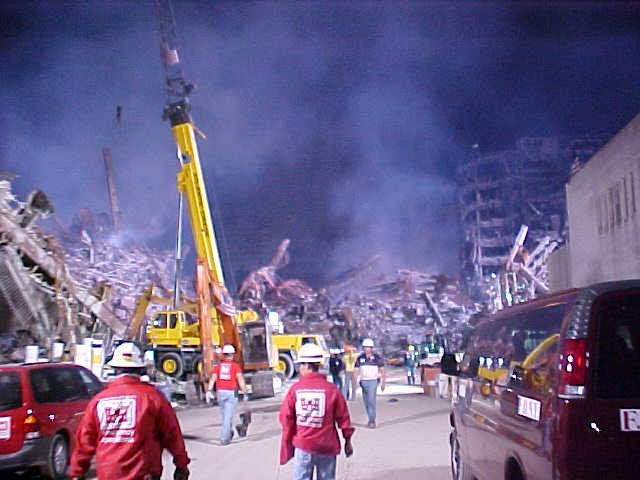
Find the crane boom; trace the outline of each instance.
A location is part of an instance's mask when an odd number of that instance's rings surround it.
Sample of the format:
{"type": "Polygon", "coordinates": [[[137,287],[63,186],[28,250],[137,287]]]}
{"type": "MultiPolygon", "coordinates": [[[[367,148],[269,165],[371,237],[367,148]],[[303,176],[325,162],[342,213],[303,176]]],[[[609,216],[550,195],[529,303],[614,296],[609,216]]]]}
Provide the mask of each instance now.
{"type": "Polygon", "coordinates": [[[177,175],[177,189],[186,195],[197,256],[204,259],[210,270],[213,282],[221,286],[225,284],[205,185],[195,135],[195,128],[190,114],[191,108],[188,97],[194,86],[185,80],[177,48],[175,20],[171,0],[156,0],[156,7],[161,38],[161,57],[165,75],[165,91],[167,96],[162,118],[170,121],[179,152],[182,168],[177,175]]]}
{"type": "MultiPolygon", "coordinates": [[[[186,317],[181,311],[164,312],[167,327],[151,328],[148,335],[164,354],[159,361],[165,360],[177,373],[182,370],[177,367],[180,356],[194,351],[192,345],[200,348],[202,355],[202,365],[209,366],[212,358],[212,343],[234,345],[236,352],[236,360],[242,365],[244,370],[254,372],[250,381],[253,393],[263,396],[273,396],[273,380],[270,332],[267,324],[251,311],[236,312],[226,287],[195,135],[197,130],[193,123],[190,113],[189,95],[194,87],[184,79],[177,48],[175,20],[171,0],[156,0],[156,9],[161,39],[161,54],[165,77],[166,101],[162,117],[170,122],[178,150],[181,168],[177,175],[177,188],[186,197],[198,262],[196,273],[196,286],[198,297],[199,325],[176,326],[183,323],[171,320],[186,317]],[[179,333],[170,335],[168,330],[179,333]]],[[[200,372],[207,376],[208,368],[200,372]]],[[[192,364],[197,366],[199,360],[193,360],[192,364]]]]}

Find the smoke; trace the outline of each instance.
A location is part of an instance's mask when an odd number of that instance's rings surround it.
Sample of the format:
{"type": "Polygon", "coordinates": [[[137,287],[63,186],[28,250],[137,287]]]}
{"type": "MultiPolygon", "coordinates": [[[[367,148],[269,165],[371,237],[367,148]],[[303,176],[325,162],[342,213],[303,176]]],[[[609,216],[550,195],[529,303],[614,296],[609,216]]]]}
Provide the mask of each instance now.
{"type": "MultiPolygon", "coordinates": [[[[180,51],[186,78],[198,86],[191,98],[195,123],[208,137],[198,141],[214,215],[218,223],[218,237],[228,245],[225,270],[239,277],[268,262],[282,238],[291,238],[291,263],[284,274],[320,285],[333,274],[380,253],[388,268],[417,268],[457,275],[458,236],[455,170],[475,142],[485,150],[513,144],[517,136],[617,130],[638,110],[640,67],[632,53],[639,50],[637,6],[563,6],[552,8],[466,2],[318,2],[174,2],[180,51]]],[[[2,43],[2,63],[0,169],[21,175],[14,188],[24,194],[36,187],[46,191],[64,222],[84,206],[97,212],[109,210],[101,148],[111,146],[118,192],[127,230],[152,245],[170,249],[175,234],[177,162],[169,125],[159,119],[164,102],[153,1],[140,2],[24,2],[4,4],[1,11],[7,20],[2,43]],[[115,114],[118,104],[123,110],[119,125],[115,114]]]]}

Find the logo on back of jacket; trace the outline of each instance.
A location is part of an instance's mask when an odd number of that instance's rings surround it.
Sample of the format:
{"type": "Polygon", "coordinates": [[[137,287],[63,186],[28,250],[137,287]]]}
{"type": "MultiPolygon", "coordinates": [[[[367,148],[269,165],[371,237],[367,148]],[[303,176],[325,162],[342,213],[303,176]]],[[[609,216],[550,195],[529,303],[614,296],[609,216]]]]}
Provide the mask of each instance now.
{"type": "Polygon", "coordinates": [[[118,396],[100,399],[97,404],[97,414],[102,434],[101,443],[134,443],[136,420],[136,396],[118,396]]]}
{"type": "Polygon", "coordinates": [[[321,428],[325,414],[326,397],[324,390],[298,390],[296,393],[296,407],[297,425],[306,427],[321,428]]]}
{"type": "Polygon", "coordinates": [[[222,363],[220,366],[220,375],[219,375],[221,380],[230,380],[231,378],[231,364],[227,363],[222,363]]]}

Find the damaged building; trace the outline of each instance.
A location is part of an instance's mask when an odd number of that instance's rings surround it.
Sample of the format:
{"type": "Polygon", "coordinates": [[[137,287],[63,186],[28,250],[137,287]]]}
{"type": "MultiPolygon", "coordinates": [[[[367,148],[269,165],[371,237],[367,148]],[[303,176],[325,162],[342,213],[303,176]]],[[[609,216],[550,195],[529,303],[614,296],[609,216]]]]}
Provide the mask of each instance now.
{"type": "Polygon", "coordinates": [[[36,190],[24,202],[13,196],[9,177],[0,180],[0,353],[5,361],[19,359],[23,345],[34,343],[46,349],[53,340],[61,339],[70,345],[87,337],[100,338],[108,345],[112,338],[124,336],[133,313],[137,296],[151,283],[167,290],[173,283],[173,257],[170,251],[160,251],[137,245],[119,246],[117,240],[111,236],[109,224],[100,215],[96,218],[87,210],[81,210],[68,229],[55,221],[47,233],[41,226],[41,220],[53,212],[53,207],[43,192],[36,190]]]}
{"type": "Polygon", "coordinates": [[[503,271],[510,258],[517,235],[522,225],[526,225],[525,239],[516,254],[522,255],[534,250],[541,244],[558,246],[565,241],[567,232],[566,207],[564,188],[572,170],[588,160],[608,139],[609,135],[596,135],[583,138],[543,137],[518,139],[513,149],[490,153],[483,153],[475,146],[468,160],[458,168],[460,187],[460,212],[463,235],[461,249],[461,279],[474,298],[486,300],[488,279],[495,278],[503,271]]]}

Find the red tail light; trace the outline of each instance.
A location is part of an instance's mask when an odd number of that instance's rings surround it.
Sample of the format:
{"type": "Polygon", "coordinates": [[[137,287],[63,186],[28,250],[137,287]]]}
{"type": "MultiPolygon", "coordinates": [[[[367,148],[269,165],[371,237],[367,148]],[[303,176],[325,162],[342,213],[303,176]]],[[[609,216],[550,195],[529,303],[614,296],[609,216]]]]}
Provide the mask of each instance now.
{"type": "Polygon", "coordinates": [[[586,339],[565,339],[562,344],[559,360],[559,380],[558,397],[567,399],[580,398],[585,398],[585,388],[589,356],[587,349],[587,343],[586,339]]]}
{"type": "Polygon", "coordinates": [[[27,409],[27,415],[23,423],[23,427],[25,438],[28,439],[38,438],[40,435],[40,425],[37,419],[33,414],[33,409],[27,409]]]}

